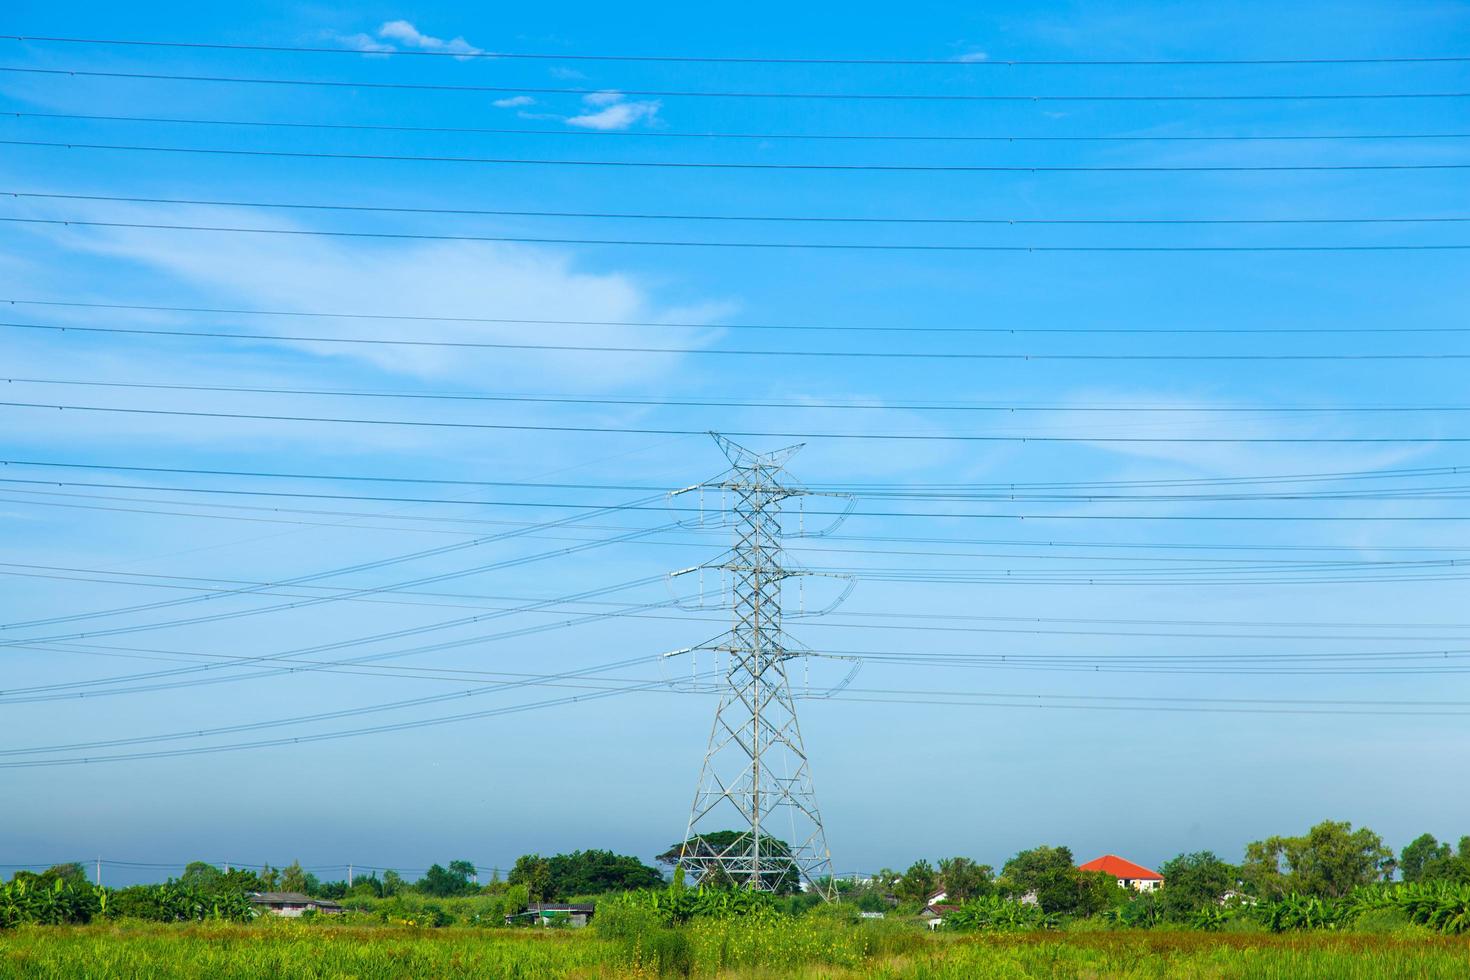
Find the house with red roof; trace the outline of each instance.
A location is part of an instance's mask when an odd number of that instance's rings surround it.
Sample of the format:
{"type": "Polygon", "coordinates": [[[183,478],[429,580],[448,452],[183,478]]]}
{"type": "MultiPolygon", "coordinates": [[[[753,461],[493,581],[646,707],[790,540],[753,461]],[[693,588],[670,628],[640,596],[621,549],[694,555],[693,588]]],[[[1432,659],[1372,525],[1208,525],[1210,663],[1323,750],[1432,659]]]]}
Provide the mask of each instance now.
{"type": "Polygon", "coordinates": [[[1116,879],[1121,887],[1130,887],[1139,891],[1152,891],[1160,887],[1164,882],[1163,876],[1152,870],[1115,855],[1108,854],[1078,866],[1080,871],[1102,872],[1116,879]]]}

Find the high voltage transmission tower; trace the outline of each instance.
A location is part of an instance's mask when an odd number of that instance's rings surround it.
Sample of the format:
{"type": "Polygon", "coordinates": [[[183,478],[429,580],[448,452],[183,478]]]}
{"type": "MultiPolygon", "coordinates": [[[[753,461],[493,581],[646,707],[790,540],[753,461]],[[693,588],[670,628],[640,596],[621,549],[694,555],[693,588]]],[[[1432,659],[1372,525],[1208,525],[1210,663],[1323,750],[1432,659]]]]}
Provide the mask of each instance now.
{"type": "Polygon", "coordinates": [[[830,898],[832,864],[797,716],[787,663],[804,654],[783,631],[782,588],[788,578],[806,573],[786,567],[782,561],[782,502],[811,494],[785,474],[784,465],[800,445],[760,455],[712,433],[733,466],[721,479],[682,490],[718,490],[731,500],[728,517],[734,532],[734,544],[719,568],[731,578],[732,629],[703,647],[728,657],[722,689],[678,861],[695,882],[732,883],[759,890],[784,890],[802,883],[830,898]]]}

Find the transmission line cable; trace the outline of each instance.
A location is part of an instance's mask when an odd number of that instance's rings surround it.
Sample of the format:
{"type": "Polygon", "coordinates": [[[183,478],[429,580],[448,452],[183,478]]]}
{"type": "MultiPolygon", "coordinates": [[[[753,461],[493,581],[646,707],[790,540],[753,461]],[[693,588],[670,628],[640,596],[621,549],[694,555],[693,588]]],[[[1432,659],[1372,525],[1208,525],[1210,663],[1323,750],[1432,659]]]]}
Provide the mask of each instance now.
{"type": "Polygon", "coordinates": [[[364,51],[358,48],[294,45],[30,35],[0,35],[0,39],[25,43],[298,53],[368,56],[389,56],[495,60],[651,62],[658,63],[874,66],[936,66],[960,69],[1008,68],[1019,66],[1113,67],[1132,66],[1258,66],[1281,65],[1364,65],[1458,63],[1470,61],[1470,57],[1457,55],[1349,56],[1226,59],[1212,58],[1152,59],[1023,59],[1000,57],[898,58],[732,56],[607,53],[487,51],[478,49],[446,51],[396,49],[364,51]]]}
{"type": "Polygon", "coordinates": [[[993,134],[807,133],[739,131],[617,130],[405,125],[199,118],[8,111],[0,111],[0,118],[191,125],[374,132],[503,135],[651,139],[692,139],[777,141],[856,141],[989,143],[1280,142],[1311,142],[1446,139],[1468,139],[1470,132],[1448,132],[1227,134],[1177,135],[1127,134],[1057,135],[993,134]]]}
{"type": "MultiPolygon", "coordinates": [[[[1434,243],[1283,245],[1033,245],[904,243],[867,243],[622,239],[470,235],[325,230],[39,218],[0,216],[0,222],[28,225],[196,232],[231,234],[384,239],[416,241],[446,241],[603,246],[842,251],[860,251],[1020,253],[1246,253],[1391,252],[1470,251],[1470,243],[1434,243]]],[[[1470,164],[1447,164],[1431,166],[1470,169],[1470,164]]]]}
{"type": "MultiPolygon", "coordinates": [[[[1470,333],[1470,326],[1326,328],[1296,327],[1241,328],[1149,327],[1140,328],[1084,327],[965,326],[797,324],[749,323],[713,323],[686,321],[581,320],[514,317],[444,316],[354,312],[193,307],[0,298],[0,304],[78,309],[97,309],[226,315],[387,321],[391,322],[464,323],[569,326],[646,327],[730,330],[809,331],[853,333],[876,332],[1012,334],[1155,334],[1206,335],[1219,334],[1470,333]]],[[[737,406],[747,403],[735,400],[722,400],[719,404],[737,406]]],[[[782,404],[778,407],[792,407],[800,403],[782,404]]]]}
{"type": "MultiPolygon", "coordinates": [[[[759,438],[900,441],[1138,444],[1398,444],[1433,443],[1456,444],[1470,442],[1470,436],[1234,437],[1073,436],[1035,435],[845,432],[789,432],[731,431],[730,436],[759,438]]],[[[309,423],[396,426],[502,431],[565,432],[572,433],[638,435],[699,435],[702,430],[657,428],[464,422],[435,420],[377,419],[155,409],[108,406],[0,401],[0,407],[80,412],[309,423]]],[[[1430,354],[1422,355],[1381,355],[1391,359],[1433,360],[1470,358],[1470,354],[1430,354]]],[[[1377,359],[1380,355],[1280,355],[1284,359],[1377,359]]],[[[519,502],[513,506],[572,506],[553,502],[534,504],[519,502]]],[[[1256,360],[1260,357],[1219,355],[1228,359],[1256,360]]],[[[1027,355],[993,355],[1002,359],[1026,359],[1027,355]]],[[[1178,355],[1184,360],[1213,355],[1178,355]]],[[[1173,355],[1142,355],[1172,360],[1173,355]]],[[[988,360],[992,355],[974,355],[988,360]]],[[[631,505],[621,509],[641,509],[631,505]]]]}
{"type": "Polygon", "coordinates": [[[0,145],[66,150],[134,152],[301,159],[347,160],[548,167],[700,170],[908,173],[1052,174],[1093,173],[1247,173],[1449,171],[1470,170],[1470,162],[1432,162],[1351,164],[1061,165],[999,165],[788,163],[709,161],[628,160],[353,153],[322,151],[177,146],[0,139],[0,145]]]}
{"type": "Polygon", "coordinates": [[[250,201],[242,200],[121,196],[0,190],[1,198],[253,208],[385,214],[690,221],[868,224],[974,225],[991,226],[1091,226],[1138,225],[1146,226],[1251,225],[1433,224],[1470,222],[1470,216],[1458,215],[1331,217],[1273,217],[1249,218],[1189,217],[1053,217],[903,216],[679,213],[443,208],[324,203],[250,201]]]}
{"type": "MultiPolygon", "coordinates": [[[[1457,352],[1385,353],[1344,353],[1340,352],[1203,354],[1197,353],[1024,353],[957,351],[830,350],[808,350],[572,344],[547,344],[327,336],[94,326],[2,321],[0,328],[76,333],[373,345],[462,349],[516,350],[588,353],[629,353],[747,357],[837,358],[912,360],[1007,361],[1425,361],[1470,359],[1470,355],[1457,352]]],[[[48,408],[85,407],[6,402],[0,404],[48,408]]],[[[680,430],[657,433],[678,435],[703,434],[680,430]]]]}
{"type": "Polygon", "coordinates": [[[493,86],[444,83],[420,83],[333,79],[133,72],[3,65],[0,72],[30,75],[155,81],[436,92],[457,92],[514,95],[565,95],[580,98],[605,95],[614,90],[618,95],[652,98],[676,98],[887,102],[984,103],[1037,103],[1070,102],[1092,103],[1261,102],[1300,101],[1305,102],[1439,100],[1470,98],[1467,91],[1272,93],[1170,93],[1124,94],[1077,93],[1030,94],[913,92],[907,93],[649,89],[628,87],[612,89],[547,86],[493,86]]]}

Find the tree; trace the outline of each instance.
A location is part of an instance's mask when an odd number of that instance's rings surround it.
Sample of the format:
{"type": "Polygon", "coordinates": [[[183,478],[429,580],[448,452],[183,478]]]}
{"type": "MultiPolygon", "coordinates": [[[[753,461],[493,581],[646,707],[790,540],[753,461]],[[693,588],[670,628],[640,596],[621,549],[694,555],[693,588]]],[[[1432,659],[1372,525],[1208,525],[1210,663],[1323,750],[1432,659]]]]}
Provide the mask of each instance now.
{"type": "Polygon", "coordinates": [[[1042,846],[1020,852],[1003,866],[1003,874],[1009,885],[1010,892],[1017,897],[1034,894],[1043,911],[1050,913],[1071,914],[1077,909],[1081,893],[1079,874],[1071,850],[1064,846],[1042,846]]]}
{"type": "Polygon", "coordinates": [[[941,886],[946,892],[950,901],[961,902],[989,894],[993,888],[992,882],[993,870],[990,866],[978,864],[969,858],[960,857],[939,860],[938,871],[941,886]]]}
{"type": "Polygon", "coordinates": [[[85,884],[88,880],[86,870],[80,862],[69,862],[52,866],[42,873],[40,877],[48,884],[53,883],[58,880],[64,881],[70,884],[85,884]]]}
{"type": "Polygon", "coordinates": [[[607,850],[587,850],[555,855],[547,859],[550,894],[557,899],[566,899],[576,895],[591,895],[614,891],[624,891],[654,888],[664,885],[663,877],[657,869],[644,864],[636,857],[616,854],[607,850]]]}
{"type": "Polygon", "coordinates": [[[207,893],[213,893],[219,890],[220,884],[225,874],[217,867],[202,861],[195,861],[188,864],[179,879],[179,884],[207,893]]]}
{"type": "MultiPolygon", "coordinates": [[[[765,889],[777,894],[792,894],[800,890],[801,877],[795,862],[790,859],[791,849],[786,842],[762,833],[759,840],[763,866],[770,869],[762,872],[762,883],[765,889]]],[[[746,853],[749,849],[750,831],[721,830],[698,835],[683,844],[676,843],[655,858],[658,862],[672,866],[676,865],[682,849],[704,854],[731,853],[746,853]]],[[[732,880],[726,876],[706,875],[700,884],[718,887],[746,887],[750,882],[732,880]]]]}
{"type": "Polygon", "coordinates": [[[1424,833],[1402,849],[1400,861],[1400,869],[1404,882],[1416,882],[1427,878],[1426,871],[1451,858],[1452,854],[1449,843],[1440,844],[1432,834],[1424,833]]]}
{"type": "Polygon", "coordinates": [[[476,870],[473,865],[465,861],[452,861],[447,869],[437,864],[432,865],[415,886],[418,891],[434,897],[448,897],[470,895],[479,889],[469,880],[476,870]]]}
{"type": "Polygon", "coordinates": [[[550,863],[537,854],[519,856],[507,877],[508,884],[526,886],[530,902],[540,902],[548,899],[551,888],[550,863]]]}
{"type": "Polygon", "coordinates": [[[1390,878],[1396,865],[1393,854],[1378,835],[1366,827],[1353,831],[1350,822],[1325,821],[1313,827],[1302,837],[1273,837],[1247,845],[1241,876],[1257,895],[1272,899],[1291,892],[1328,897],[1342,897],[1357,887],[1390,878]]]}
{"type": "Polygon", "coordinates": [[[1179,855],[1164,864],[1159,870],[1166,881],[1160,897],[1165,918],[1171,921],[1185,921],[1201,908],[1218,905],[1236,884],[1239,877],[1238,869],[1217,857],[1213,852],[1203,851],[1179,855]]]}
{"type": "Polygon", "coordinates": [[[280,872],[267,863],[257,875],[262,887],[258,890],[265,891],[277,891],[280,887],[279,880],[280,876],[280,872]]]}
{"type": "Polygon", "coordinates": [[[1438,880],[1470,882],[1470,835],[1459,840],[1457,851],[1452,851],[1448,843],[1439,843],[1431,834],[1424,834],[1405,847],[1401,853],[1400,868],[1403,878],[1406,882],[1438,880]]]}
{"type": "Polygon", "coordinates": [[[918,860],[904,872],[897,885],[895,892],[901,900],[912,902],[922,903],[935,891],[939,881],[937,872],[927,860],[918,860]]]}
{"type": "Polygon", "coordinates": [[[307,874],[296,859],[291,864],[282,870],[280,877],[280,890],[288,892],[306,893],[308,884],[307,874]]]}
{"type": "Polygon", "coordinates": [[[381,896],[386,898],[400,894],[406,886],[404,881],[400,874],[394,870],[390,869],[384,872],[381,889],[381,896]]]}

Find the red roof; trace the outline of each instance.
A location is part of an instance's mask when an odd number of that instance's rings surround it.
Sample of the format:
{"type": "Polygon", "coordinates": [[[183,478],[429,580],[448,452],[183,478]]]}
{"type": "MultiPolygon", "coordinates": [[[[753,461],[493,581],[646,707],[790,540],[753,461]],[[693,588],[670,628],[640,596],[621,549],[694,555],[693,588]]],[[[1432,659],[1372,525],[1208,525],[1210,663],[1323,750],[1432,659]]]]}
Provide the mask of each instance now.
{"type": "Polygon", "coordinates": [[[1108,854],[1079,866],[1080,871],[1101,871],[1117,879],[1139,880],[1163,880],[1162,876],[1154,871],[1112,854],[1108,854]]]}

